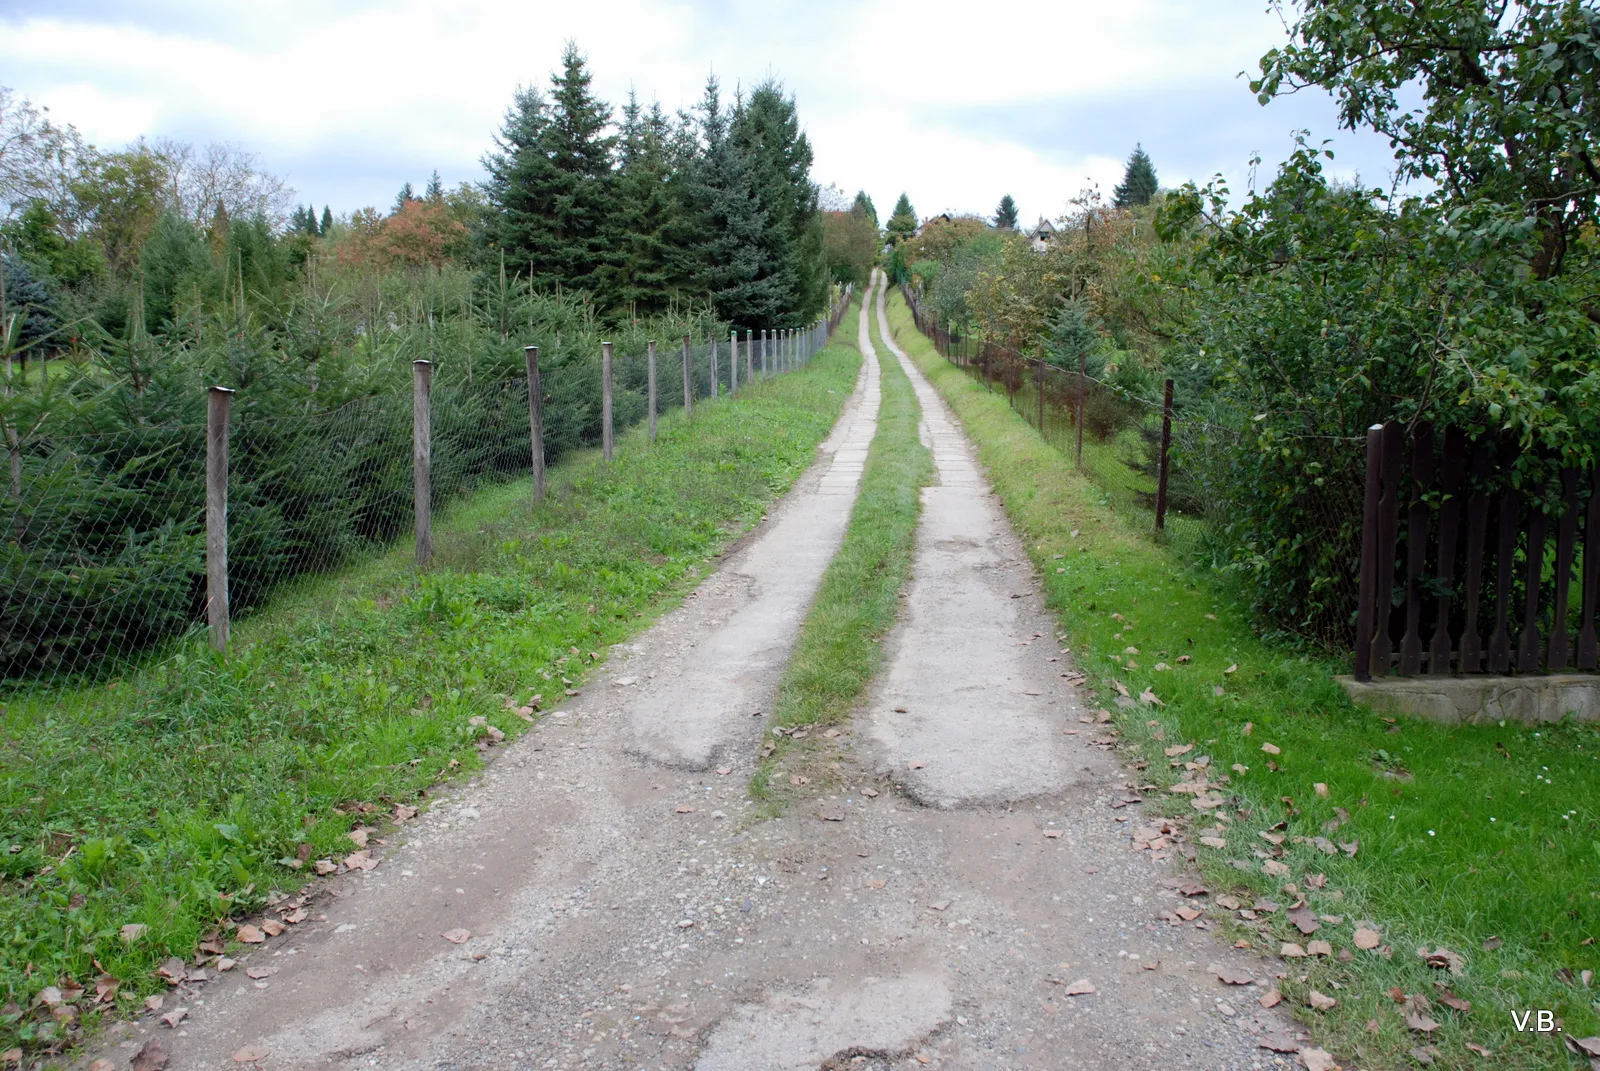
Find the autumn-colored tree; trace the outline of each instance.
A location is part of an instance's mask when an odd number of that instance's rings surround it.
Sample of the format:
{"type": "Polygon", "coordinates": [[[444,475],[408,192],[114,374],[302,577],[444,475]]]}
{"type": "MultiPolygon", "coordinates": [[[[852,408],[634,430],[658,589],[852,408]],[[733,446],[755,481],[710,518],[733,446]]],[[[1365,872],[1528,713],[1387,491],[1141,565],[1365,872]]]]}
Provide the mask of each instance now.
{"type": "Polygon", "coordinates": [[[377,263],[381,266],[400,264],[414,267],[423,265],[442,266],[449,253],[451,246],[466,236],[466,228],[454,218],[442,198],[436,201],[412,199],[382,222],[374,248],[377,263]]]}

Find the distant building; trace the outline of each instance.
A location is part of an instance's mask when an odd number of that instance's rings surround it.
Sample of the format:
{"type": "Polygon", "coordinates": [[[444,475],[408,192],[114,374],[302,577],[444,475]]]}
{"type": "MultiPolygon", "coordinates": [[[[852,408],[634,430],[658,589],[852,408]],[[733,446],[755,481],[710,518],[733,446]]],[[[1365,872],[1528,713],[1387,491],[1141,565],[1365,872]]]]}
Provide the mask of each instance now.
{"type": "Polygon", "coordinates": [[[949,213],[941,213],[924,219],[913,233],[913,237],[920,236],[927,227],[935,223],[942,222],[946,223],[950,222],[952,218],[949,213]]]}
{"type": "Polygon", "coordinates": [[[1043,252],[1055,238],[1057,234],[1057,228],[1048,220],[1041,216],[1036,226],[1027,232],[1026,237],[1035,251],[1043,252]]]}

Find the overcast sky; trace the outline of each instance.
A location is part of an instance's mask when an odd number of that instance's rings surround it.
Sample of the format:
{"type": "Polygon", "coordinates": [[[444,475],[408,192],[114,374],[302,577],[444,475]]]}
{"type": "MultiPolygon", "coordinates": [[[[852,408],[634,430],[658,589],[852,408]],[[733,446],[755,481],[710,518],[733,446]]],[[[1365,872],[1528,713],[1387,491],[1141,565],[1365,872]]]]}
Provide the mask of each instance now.
{"type": "Polygon", "coordinates": [[[382,0],[0,0],[0,82],[28,96],[105,148],[145,135],[235,142],[255,151],[308,201],[344,212],[369,204],[387,206],[406,180],[420,188],[435,167],[449,185],[481,178],[479,162],[518,83],[546,84],[568,38],[588,55],[598,93],[619,104],[630,88],[672,110],[694,103],[710,71],[730,86],[776,76],[794,92],[817,155],[813,175],[820,184],[867,190],[884,218],[903,189],[923,216],[942,210],[990,213],[1004,192],[1014,195],[1025,221],[1062,214],[1071,195],[1093,181],[1109,196],[1136,141],[1151,154],[1164,186],[1223,172],[1241,189],[1253,151],[1264,156],[1263,175],[1290,150],[1296,128],[1334,140],[1338,171],[1382,183],[1393,166],[1384,141],[1337,132],[1332,102],[1319,92],[1259,106],[1240,76],[1285,35],[1263,0],[870,0],[685,0],[527,0],[523,2],[382,0]]]}

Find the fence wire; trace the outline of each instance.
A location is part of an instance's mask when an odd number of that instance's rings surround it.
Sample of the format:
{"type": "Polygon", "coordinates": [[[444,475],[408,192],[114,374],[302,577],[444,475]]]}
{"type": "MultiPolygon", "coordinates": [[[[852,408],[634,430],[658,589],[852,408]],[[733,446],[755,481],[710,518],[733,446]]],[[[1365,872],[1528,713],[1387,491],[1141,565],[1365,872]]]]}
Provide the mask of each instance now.
{"type": "MultiPolygon", "coordinates": [[[[206,557],[207,427],[202,418],[101,429],[18,428],[8,417],[3,438],[7,460],[0,510],[0,690],[51,685],[63,675],[94,677],[112,673],[174,641],[195,640],[207,617],[206,557]]],[[[410,534],[414,525],[412,392],[383,393],[293,418],[254,417],[248,387],[235,395],[230,422],[227,519],[228,599],[234,618],[262,606],[292,580],[341,568],[410,534]]],[[[528,477],[533,455],[526,377],[435,385],[431,392],[431,507],[435,511],[485,486],[528,477]]],[[[796,331],[739,333],[736,372],[730,339],[698,339],[688,344],[688,397],[697,403],[734,394],[806,364],[827,342],[851,298],[847,290],[824,321],[796,331]]],[[[540,368],[545,461],[603,440],[602,362],[596,353],[540,368]]],[[[649,356],[641,351],[612,357],[613,425],[618,432],[647,418],[649,356]]],[[[680,340],[656,346],[657,413],[664,416],[685,406],[684,344],[680,340]]],[[[196,396],[193,415],[204,413],[204,398],[196,396]]]]}

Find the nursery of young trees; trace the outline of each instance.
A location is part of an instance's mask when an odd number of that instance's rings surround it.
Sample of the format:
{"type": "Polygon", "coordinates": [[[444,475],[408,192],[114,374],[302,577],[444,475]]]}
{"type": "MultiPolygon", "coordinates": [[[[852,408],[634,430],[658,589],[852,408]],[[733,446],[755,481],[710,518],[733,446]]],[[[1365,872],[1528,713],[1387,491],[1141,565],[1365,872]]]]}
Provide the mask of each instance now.
{"type": "MultiPolygon", "coordinates": [[[[407,181],[392,207],[342,215],[301,205],[243,149],[141,141],[120,150],[100,150],[11,90],[0,89],[1,322],[7,369],[0,406],[7,460],[0,537],[0,680],[89,668],[108,654],[133,654],[195,623],[202,607],[206,387],[235,388],[229,574],[236,609],[260,600],[270,584],[307,569],[330,568],[406,530],[410,519],[411,361],[434,361],[434,437],[460,442],[432,483],[437,498],[528,465],[526,392],[520,395],[524,345],[542,349],[546,449],[551,457],[598,438],[600,340],[614,341],[619,353],[643,353],[647,339],[727,337],[730,330],[795,328],[813,322],[828,305],[830,278],[808,144],[792,97],[774,80],[728,93],[712,78],[698,106],[677,116],[630,98],[619,111],[595,96],[583,56],[571,45],[548,87],[519,90],[484,160],[488,181],[446,190],[436,173],[419,195],[407,181]]],[[[643,383],[621,383],[617,419],[639,416],[643,383]]]]}

